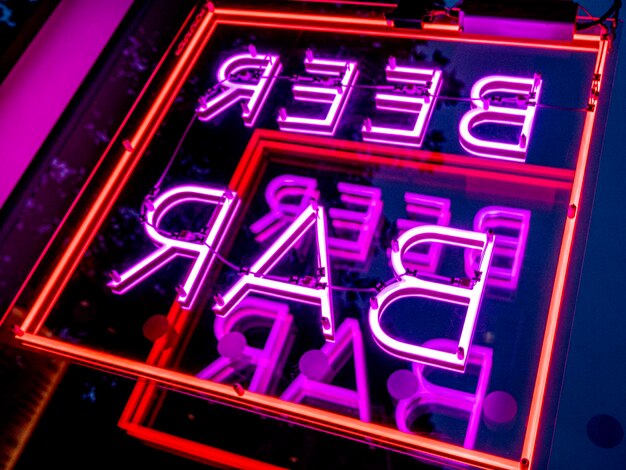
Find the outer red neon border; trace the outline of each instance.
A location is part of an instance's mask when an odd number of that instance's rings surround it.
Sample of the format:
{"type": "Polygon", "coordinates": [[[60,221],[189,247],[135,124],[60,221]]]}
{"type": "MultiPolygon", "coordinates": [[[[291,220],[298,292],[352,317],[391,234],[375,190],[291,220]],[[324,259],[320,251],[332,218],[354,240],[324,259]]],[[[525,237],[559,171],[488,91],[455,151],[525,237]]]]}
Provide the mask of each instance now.
{"type": "MultiPolygon", "coordinates": [[[[210,12],[205,9],[197,27],[184,47],[177,63],[125,150],[117,157],[116,164],[90,209],[79,225],[58,263],[49,276],[18,332],[18,338],[26,346],[43,350],[87,364],[123,374],[151,379],[179,389],[202,394],[232,405],[272,416],[290,416],[295,422],[350,437],[373,439],[377,444],[407,451],[416,451],[486,468],[528,468],[532,463],[552,354],[577,217],[574,215],[566,220],[555,280],[523,449],[521,462],[506,459],[421,437],[412,436],[380,426],[365,423],[301,405],[287,403],[275,398],[248,393],[240,399],[229,386],[207,382],[176,372],[38,335],[39,331],[86,250],[126,183],[218,23],[276,28],[424,39],[464,43],[476,43],[597,53],[595,72],[599,79],[594,83],[599,90],[609,42],[596,36],[577,36],[571,42],[495,38],[479,35],[465,35],[458,31],[436,27],[423,31],[394,29],[381,19],[362,19],[331,16],[290,14],[275,12],[220,9],[210,12]]],[[[595,107],[586,115],[573,183],[570,203],[579,206],[595,115],[595,107]]],[[[235,174],[233,184],[246,186],[246,174],[235,174]]],[[[417,151],[427,161],[435,155],[417,151]]],[[[340,141],[333,141],[340,152],[340,141]]]]}

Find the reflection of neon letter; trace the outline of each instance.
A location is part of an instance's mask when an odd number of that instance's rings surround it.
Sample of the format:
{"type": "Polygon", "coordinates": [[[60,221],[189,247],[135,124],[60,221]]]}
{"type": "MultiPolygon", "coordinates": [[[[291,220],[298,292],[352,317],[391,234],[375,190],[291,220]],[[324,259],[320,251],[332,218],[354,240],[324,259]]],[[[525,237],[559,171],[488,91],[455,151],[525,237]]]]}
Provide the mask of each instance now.
{"type": "Polygon", "coordinates": [[[397,250],[392,250],[391,258],[393,270],[402,279],[388,285],[372,299],[369,314],[369,323],[374,338],[380,347],[390,354],[411,361],[420,362],[438,367],[461,371],[465,369],[469,349],[473,335],[485,285],[485,280],[493,252],[494,237],[487,234],[431,225],[413,228],[401,235],[398,239],[397,250]],[[395,301],[408,297],[422,297],[443,302],[467,306],[467,310],[457,349],[454,353],[444,352],[400,341],[389,336],[381,327],[380,320],[386,308],[395,301]],[[481,250],[482,254],[479,270],[467,286],[448,285],[420,279],[409,274],[402,263],[402,257],[409,249],[421,243],[437,243],[481,250]]]}
{"type": "MultiPolygon", "coordinates": [[[[484,400],[490,377],[492,365],[492,349],[474,344],[469,354],[468,363],[479,368],[477,385],[473,393],[436,385],[426,379],[429,367],[422,364],[414,363],[412,368],[418,382],[417,392],[411,397],[399,401],[396,410],[396,422],[399,430],[410,433],[410,423],[427,409],[435,407],[445,414],[455,415],[459,412],[463,415],[470,415],[464,441],[464,448],[473,449],[480,423],[484,400]]],[[[433,349],[455,351],[457,342],[447,339],[436,339],[428,341],[423,345],[433,349]]]]}
{"type": "MultiPolygon", "coordinates": [[[[483,233],[491,231],[497,235],[497,241],[495,245],[492,263],[486,285],[512,290],[516,289],[518,284],[527,241],[530,222],[530,211],[519,209],[495,206],[487,206],[480,210],[474,218],[474,230],[483,233]]],[[[465,269],[469,276],[477,267],[478,253],[473,250],[465,250],[465,269]]]]}
{"type": "Polygon", "coordinates": [[[402,94],[394,94],[376,93],[375,100],[377,109],[391,111],[414,114],[418,115],[412,129],[402,129],[389,127],[375,126],[368,119],[362,129],[363,140],[371,142],[377,142],[415,147],[421,147],[425,136],[428,125],[441,84],[442,72],[438,70],[395,66],[387,65],[386,70],[386,75],[389,82],[410,84],[412,86],[418,86],[416,91],[413,87],[402,94]]]}
{"type": "Polygon", "coordinates": [[[290,175],[280,175],[272,180],[268,185],[265,192],[265,197],[271,211],[265,215],[250,226],[250,230],[256,235],[255,240],[260,243],[264,242],[276,232],[281,229],[290,222],[297,216],[303,212],[310,203],[311,199],[316,199],[320,196],[317,190],[317,181],[312,178],[290,175]],[[293,201],[297,198],[298,202],[293,201]]]}
{"type": "Polygon", "coordinates": [[[227,334],[235,330],[244,333],[250,329],[269,326],[270,330],[263,349],[250,346],[246,344],[238,357],[221,357],[198,373],[197,377],[222,383],[241,375],[241,369],[253,367],[254,371],[248,389],[253,392],[266,394],[270,393],[281,373],[289,350],[290,330],[293,319],[286,304],[274,302],[264,299],[248,298],[243,300],[235,311],[227,317],[216,317],[214,325],[215,335],[218,340],[222,340],[227,334]]]}
{"type": "Polygon", "coordinates": [[[528,79],[504,76],[488,76],[476,82],[471,91],[472,109],[463,116],[459,124],[460,142],[464,149],[474,155],[516,161],[525,161],[537,105],[539,98],[542,82],[538,75],[534,78],[528,79]],[[521,133],[516,143],[509,143],[486,140],[479,138],[472,134],[472,130],[479,125],[490,123],[521,127],[521,133]],[[512,107],[496,106],[488,103],[487,95],[493,93],[509,93],[525,97],[526,105],[523,109],[512,107]]]}
{"type": "MultiPolygon", "coordinates": [[[[449,199],[430,196],[407,192],[404,197],[406,204],[406,210],[411,219],[397,219],[397,226],[400,234],[413,227],[425,225],[431,225],[448,226],[451,218],[450,205],[451,204],[449,199]]],[[[408,251],[404,254],[403,261],[406,266],[411,269],[429,273],[435,273],[438,268],[442,247],[440,243],[433,243],[421,251],[408,251]]]]}
{"type": "Polygon", "coordinates": [[[269,54],[265,55],[259,53],[254,56],[250,54],[240,54],[232,56],[222,64],[218,71],[217,78],[223,91],[217,96],[207,101],[202,101],[200,106],[197,110],[198,118],[203,121],[209,121],[219,114],[239,101],[243,102],[242,106],[243,110],[242,117],[246,126],[252,127],[255,122],[267,96],[282,68],[278,56],[269,54]],[[258,79],[257,83],[232,82],[233,75],[245,71],[257,71],[258,79]]]}
{"type": "Polygon", "coordinates": [[[332,341],[334,337],[334,328],[330,284],[330,273],[326,243],[327,232],[324,208],[312,205],[307,208],[279,237],[254,264],[250,269],[250,273],[244,275],[222,297],[218,297],[218,302],[213,308],[218,315],[228,316],[247,294],[253,292],[314,305],[321,306],[322,327],[324,335],[328,340],[332,341]],[[302,237],[311,227],[315,227],[318,266],[316,279],[313,286],[297,283],[292,283],[263,278],[302,237]]]}
{"type": "Polygon", "coordinates": [[[280,397],[284,400],[300,403],[307,398],[323,401],[341,406],[358,412],[361,421],[367,422],[371,421],[369,394],[363,340],[358,321],[348,317],[337,330],[335,343],[327,343],[322,347],[321,351],[328,361],[328,367],[325,373],[318,380],[314,380],[301,373],[291,384],[280,397]],[[352,356],[354,360],[356,384],[356,390],[334,385],[330,383],[352,356]]]}
{"type": "Polygon", "coordinates": [[[337,187],[340,194],[340,200],[348,206],[365,207],[364,212],[338,208],[329,208],[329,215],[331,224],[337,235],[344,234],[350,238],[329,237],[328,243],[331,256],[360,262],[364,262],[368,256],[374,235],[380,221],[383,206],[380,189],[371,187],[340,182],[337,187]]]}
{"type": "Polygon", "coordinates": [[[129,269],[118,275],[108,284],[114,293],[123,294],[146,278],[166,265],[178,256],[193,258],[194,262],[180,291],[177,300],[183,308],[190,309],[205,278],[215,260],[214,252],[219,250],[224,236],[238,206],[238,198],[228,191],[198,186],[181,186],[169,190],[159,196],[146,211],[144,227],[147,234],[160,248],[142,259],[129,269]],[[158,226],[168,212],[175,207],[188,202],[198,202],[217,206],[211,218],[201,233],[181,232],[186,234],[184,238],[170,238],[159,231],[158,226]]]}
{"type": "Polygon", "coordinates": [[[299,116],[288,116],[285,110],[281,111],[278,120],[280,130],[323,135],[334,135],[338,123],[347,103],[358,75],[357,62],[341,60],[329,60],[307,57],[304,62],[306,72],[329,77],[338,77],[339,81],[335,85],[326,87],[322,86],[294,85],[293,90],[294,100],[330,104],[330,108],[324,118],[311,118],[299,116]]]}

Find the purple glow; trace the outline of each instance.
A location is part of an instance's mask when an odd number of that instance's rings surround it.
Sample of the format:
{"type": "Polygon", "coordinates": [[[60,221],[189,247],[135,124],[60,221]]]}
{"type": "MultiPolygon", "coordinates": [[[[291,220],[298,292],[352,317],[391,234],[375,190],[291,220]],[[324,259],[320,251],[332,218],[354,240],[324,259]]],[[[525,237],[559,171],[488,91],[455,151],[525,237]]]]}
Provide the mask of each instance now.
{"type": "Polygon", "coordinates": [[[270,54],[260,54],[244,53],[232,56],[223,63],[218,70],[217,78],[223,92],[207,101],[201,98],[201,105],[197,108],[198,120],[209,121],[239,101],[242,101],[242,118],[247,127],[253,126],[265,101],[277,77],[283,68],[279,60],[279,56],[270,54]],[[258,73],[258,81],[255,83],[231,81],[231,76],[244,71],[248,72],[252,71],[258,73]]]}
{"type": "MultiPolygon", "coordinates": [[[[474,218],[474,230],[483,233],[490,231],[497,235],[493,255],[493,259],[486,285],[505,289],[516,290],[518,284],[527,242],[530,223],[531,212],[527,210],[496,206],[488,206],[481,209],[474,218]]],[[[465,271],[470,276],[477,268],[479,253],[473,250],[465,250],[465,271]]]]}
{"type": "Polygon", "coordinates": [[[354,210],[339,208],[329,208],[329,218],[332,226],[337,236],[328,238],[329,253],[332,257],[360,262],[365,262],[369,256],[373,239],[381,219],[383,204],[381,197],[381,190],[377,188],[340,182],[337,187],[340,194],[340,200],[347,206],[358,208],[364,208],[364,210],[354,210]],[[351,237],[343,238],[338,235],[351,235],[351,237]]]}
{"type": "Polygon", "coordinates": [[[371,422],[370,404],[363,339],[357,319],[347,318],[337,330],[335,343],[326,343],[320,351],[327,357],[329,368],[322,365],[322,369],[327,369],[325,374],[316,380],[312,379],[301,373],[290,385],[281,396],[283,400],[300,403],[307,398],[311,398],[338,405],[358,412],[360,421],[371,422]],[[354,361],[356,382],[356,390],[334,385],[330,383],[351,357],[354,361]]]}
{"type": "Polygon", "coordinates": [[[421,147],[424,139],[440,87],[442,74],[440,70],[398,66],[391,62],[386,68],[386,74],[388,82],[410,84],[412,87],[400,94],[377,93],[375,97],[376,108],[380,110],[408,113],[418,115],[412,129],[403,129],[391,127],[376,126],[368,119],[362,128],[362,135],[364,141],[406,146],[413,147],[421,147]]]}
{"type": "Polygon", "coordinates": [[[214,328],[216,338],[221,341],[227,338],[229,334],[238,333],[245,338],[245,331],[262,326],[271,325],[269,334],[263,348],[257,348],[244,344],[240,355],[230,354],[225,354],[198,373],[196,377],[222,383],[241,375],[242,369],[255,368],[248,389],[253,392],[267,394],[272,392],[282,371],[286,358],[291,347],[291,331],[293,318],[289,311],[288,305],[263,299],[248,297],[242,301],[236,309],[227,317],[215,317],[214,328]]]}
{"type": "Polygon", "coordinates": [[[178,290],[179,294],[177,300],[183,308],[190,309],[206,276],[216,259],[213,251],[218,251],[239,204],[237,196],[226,190],[197,186],[178,186],[163,193],[146,209],[144,227],[148,236],[159,248],[114,278],[108,285],[115,294],[123,294],[166,265],[178,256],[190,258],[194,260],[183,284],[178,290]],[[184,239],[171,237],[162,233],[158,227],[164,216],[176,206],[190,202],[198,202],[215,205],[216,209],[202,232],[187,232],[184,239]]]}
{"type": "Polygon", "coordinates": [[[321,75],[328,77],[336,77],[340,80],[335,84],[333,78],[327,79],[328,85],[324,86],[292,85],[294,100],[330,104],[330,107],[325,117],[290,116],[284,108],[279,114],[278,123],[280,130],[321,135],[334,135],[339,121],[351,94],[358,75],[357,63],[352,61],[319,59],[313,57],[311,53],[307,53],[307,57],[304,62],[306,73],[321,75]]]}
{"type": "MultiPolygon", "coordinates": [[[[398,429],[404,432],[411,433],[410,426],[411,421],[415,419],[415,413],[418,408],[425,407],[435,407],[443,413],[456,416],[460,413],[469,417],[463,446],[468,449],[473,449],[480,424],[483,406],[492,368],[492,349],[483,346],[473,345],[468,357],[468,363],[479,368],[477,385],[474,392],[467,392],[437,385],[427,380],[428,366],[414,362],[412,369],[418,381],[417,390],[413,396],[399,401],[396,410],[396,422],[398,429]]],[[[427,342],[423,346],[436,350],[456,351],[457,345],[455,341],[447,339],[435,339],[427,342]]]]}
{"type": "Polygon", "coordinates": [[[394,356],[415,362],[420,362],[437,367],[459,371],[465,371],[468,355],[485,286],[485,282],[492,257],[495,237],[480,233],[452,228],[430,225],[412,228],[400,236],[397,241],[397,249],[391,250],[391,260],[394,274],[401,279],[389,284],[372,299],[369,311],[369,323],[374,338],[381,349],[394,356]],[[454,352],[444,352],[424,346],[415,345],[394,339],[383,330],[380,324],[380,319],[389,305],[397,300],[408,297],[422,297],[443,302],[467,306],[467,310],[461,334],[454,352]],[[423,280],[409,273],[403,264],[402,258],[406,252],[420,243],[439,243],[473,249],[480,250],[482,255],[478,270],[467,287],[423,280]]]}
{"type": "Polygon", "coordinates": [[[265,195],[270,211],[250,226],[250,230],[256,235],[255,240],[260,243],[264,242],[277,232],[283,228],[306,209],[312,199],[318,199],[317,180],[310,178],[292,175],[280,175],[271,180],[266,189],[265,195]]]}
{"type": "MultiPolygon", "coordinates": [[[[410,219],[397,219],[397,226],[400,234],[416,226],[431,225],[448,226],[451,218],[451,213],[450,209],[451,203],[449,199],[430,196],[408,192],[406,192],[404,197],[406,204],[406,211],[410,219]]],[[[402,259],[405,266],[410,269],[422,272],[433,273],[437,271],[443,246],[438,243],[434,243],[427,246],[426,250],[421,252],[413,251],[406,251],[402,259]]]]}
{"type": "Polygon", "coordinates": [[[319,306],[321,310],[322,328],[324,335],[329,341],[333,341],[334,335],[334,320],[330,286],[330,271],[326,241],[327,235],[324,208],[315,203],[307,207],[298,217],[261,256],[250,268],[250,273],[243,275],[220,299],[212,309],[219,315],[227,316],[232,312],[247,294],[251,292],[319,306]],[[289,250],[294,247],[307,231],[315,226],[318,265],[315,285],[311,286],[300,283],[291,283],[264,278],[289,250]]]}
{"type": "Polygon", "coordinates": [[[465,150],[474,155],[485,157],[515,161],[524,162],[526,158],[536,111],[536,105],[539,101],[542,81],[538,74],[533,78],[523,78],[495,75],[485,77],[477,81],[471,89],[471,103],[472,109],[463,116],[459,124],[460,143],[465,150]],[[477,137],[472,134],[472,129],[484,123],[491,123],[522,127],[517,143],[509,143],[486,140],[477,137]],[[506,93],[528,97],[524,109],[500,106],[490,103],[488,95],[494,93],[506,93]]]}

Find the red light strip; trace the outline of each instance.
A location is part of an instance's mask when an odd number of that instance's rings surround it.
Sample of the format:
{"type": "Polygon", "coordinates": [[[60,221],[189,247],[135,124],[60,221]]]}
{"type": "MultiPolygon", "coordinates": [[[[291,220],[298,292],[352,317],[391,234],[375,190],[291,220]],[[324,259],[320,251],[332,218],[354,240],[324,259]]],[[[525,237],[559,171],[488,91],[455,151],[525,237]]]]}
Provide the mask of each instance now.
{"type": "MultiPolygon", "coordinates": [[[[527,460],[532,467],[536,446],[536,442],[546,390],[552,355],[567,274],[577,218],[576,214],[574,217],[566,219],[564,231],[551,300],[546,325],[546,330],[543,341],[542,348],[528,421],[522,454],[522,458],[527,460]]],[[[570,200],[572,204],[579,208],[584,181],[596,113],[595,109],[587,112],[585,119],[576,167],[576,171],[570,200]]],[[[608,50],[609,40],[604,38],[600,44],[594,72],[602,78],[608,50]]]]}

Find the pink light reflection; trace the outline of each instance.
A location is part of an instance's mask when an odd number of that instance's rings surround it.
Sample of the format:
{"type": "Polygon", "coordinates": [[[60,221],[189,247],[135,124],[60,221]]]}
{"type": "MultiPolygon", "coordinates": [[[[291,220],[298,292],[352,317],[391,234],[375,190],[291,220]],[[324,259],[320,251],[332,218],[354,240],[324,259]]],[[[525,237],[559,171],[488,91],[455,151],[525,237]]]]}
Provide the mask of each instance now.
{"type": "Polygon", "coordinates": [[[281,396],[281,399],[298,403],[303,402],[306,398],[310,398],[338,405],[358,412],[359,419],[364,422],[371,422],[371,411],[363,339],[357,319],[346,318],[337,330],[334,343],[326,343],[320,351],[327,357],[329,366],[325,374],[317,380],[313,380],[302,373],[293,381],[281,396]],[[356,384],[355,390],[331,384],[333,379],[352,357],[354,361],[356,384]]]}
{"type": "MultiPolygon", "coordinates": [[[[436,407],[439,412],[454,416],[460,414],[469,416],[463,447],[473,450],[480,425],[483,406],[491,373],[493,352],[491,348],[477,345],[473,345],[468,357],[468,363],[478,368],[478,381],[474,392],[467,392],[433,384],[427,378],[429,366],[414,362],[412,369],[418,381],[417,390],[413,396],[399,401],[396,408],[396,422],[398,429],[404,432],[411,433],[410,424],[416,417],[416,411],[420,408],[427,407],[436,407]]],[[[434,339],[426,342],[424,346],[435,350],[454,351],[457,346],[455,341],[448,339],[434,339]]]]}

